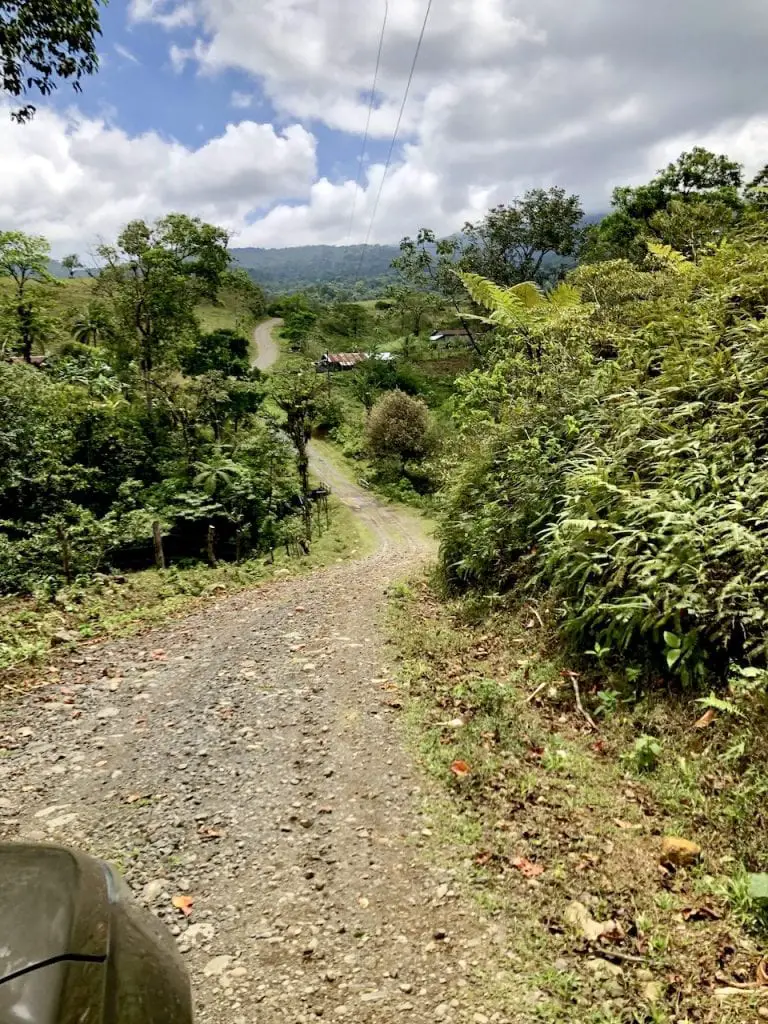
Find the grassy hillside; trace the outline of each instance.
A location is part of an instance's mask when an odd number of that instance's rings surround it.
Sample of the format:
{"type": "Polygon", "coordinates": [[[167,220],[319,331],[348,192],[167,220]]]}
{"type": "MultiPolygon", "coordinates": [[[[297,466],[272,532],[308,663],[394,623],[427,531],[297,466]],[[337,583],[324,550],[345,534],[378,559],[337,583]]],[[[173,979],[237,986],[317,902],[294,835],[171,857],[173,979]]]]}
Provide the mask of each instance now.
{"type": "MultiPolygon", "coordinates": [[[[72,279],[62,279],[51,285],[45,285],[35,291],[46,297],[47,303],[54,318],[60,319],[65,334],[71,320],[95,298],[95,281],[87,277],[79,277],[72,279]]],[[[196,311],[202,329],[207,332],[223,328],[239,329],[249,332],[252,326],[248,317],[243,315],[234,296],[223,291],[220,304],[216,305],[204,303],[197,306],[196,311]]],[[[0,279],[0,298],[11,293],[11,283],[7,280],[0,279]]]]}

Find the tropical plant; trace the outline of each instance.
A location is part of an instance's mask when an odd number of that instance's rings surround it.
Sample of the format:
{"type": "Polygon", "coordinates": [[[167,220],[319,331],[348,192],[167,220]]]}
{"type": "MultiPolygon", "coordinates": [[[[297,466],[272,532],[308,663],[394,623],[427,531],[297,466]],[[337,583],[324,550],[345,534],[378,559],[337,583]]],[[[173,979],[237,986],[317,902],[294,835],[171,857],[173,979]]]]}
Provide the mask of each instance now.
{"type": "MultiPolygon", "coordinates": [[[[13,0],[0,0],[0,68],[3,91],[15,98],[25,97],[31,89],[46,97],[55,90],[58,80],[70,80],[76,90],[80,91],[82,78],[95,72],[98,67],[98,58],[95,46],[96,38],[100,33],[99,7],[101,0],[13,0]]],[[[30,102],[11,114],[18,121],[25,121],[34,115],[35,108],[30,102]]]]}

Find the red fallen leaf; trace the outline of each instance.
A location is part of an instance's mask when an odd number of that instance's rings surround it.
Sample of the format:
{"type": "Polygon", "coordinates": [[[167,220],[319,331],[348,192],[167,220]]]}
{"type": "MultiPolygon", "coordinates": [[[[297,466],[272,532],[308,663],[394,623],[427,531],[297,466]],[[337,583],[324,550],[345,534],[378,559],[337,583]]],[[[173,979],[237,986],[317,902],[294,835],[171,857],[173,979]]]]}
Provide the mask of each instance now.
{"type": "Polygon", "coordinates": [[[706,905],[698,907],[683,908],[682,915],[684,921],[715,920],[719,920],[722,915],[712,908],[706,905]]]}
{"type": "Polygon", "coordinates": [[[172,898],[172,905],[183,913],[187,917],[192,914],[193,904],[193,900],[190,896],[184,895],[177,895],[172,898]]]}
{"type": "Polygon", "coordinates": [[[166,658],[166,654],[165,650],[161,649],[156,649],[151,652],[151,657],[155,660],[161,660],[166,658]]]}
{"type": "Polygon", "coordinates": [[[606,755],[608,751],[605,741],[601,739],[597,741],[591,745],[591,750],[595,753],[599,755],[606,755]]]}
{"type": "Polygon", "coordinates": [[[694,724],[694,728],[703,729],[710,725],[716,716],[714,708],[709,708],[704,713],[694,724]]]}
{"type": "Polygon", "coordinates": [[[511,860],[510,864],[522,873],[527,878],[534,878],[539,876],[544,873],[544,866],[534,863],[526,858],[518,857],[511,860]]]}
{"type": "Polygon", "coordinates": [[[451,764],[450,769],[453,774],[459,778],[467,776],[471,770],[469,765],[464,760],[456,760],[451,764]]]}

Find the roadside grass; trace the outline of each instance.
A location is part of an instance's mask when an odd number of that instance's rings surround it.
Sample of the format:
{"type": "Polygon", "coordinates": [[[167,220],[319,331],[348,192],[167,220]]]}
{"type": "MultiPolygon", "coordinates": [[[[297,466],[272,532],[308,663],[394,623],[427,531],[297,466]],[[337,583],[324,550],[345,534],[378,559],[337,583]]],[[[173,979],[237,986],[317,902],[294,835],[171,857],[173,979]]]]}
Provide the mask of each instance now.
{"type": "Polygon", "coordinates": [[[606,683],[578,676],[581,702],[598,726],[594,731],[577,708],[569,664],[533,609],[479,608],[466,601],[443,602],[425,579],[391,588],[390,635],[401,656],[400,680],[408,738],[432,784],[426,799],[441,857],[462,865],[466,886],[506,932],[505,971],[490,970],[488,983],[502,1018],[515,1023],[573,1021],[579,1024],[661,1024],[679,1021],[755,1021],[759,1007],[768,1017],[768,988],[754,986],[768,934],[768,909],[750,896],[747,872],[768,867],[767,769],[759,754],[739,772],[724,759],[742,734],[725,714],[698,728],[701,706],[660,695],[631,703],[625,695],[605,700],[606,683]],[[701,845],[701,861],[675,870],[659,864],[662,837],[679,836],[701,845]],[[572,920],[576,901],[594,922],[616,922],[607,936],[592,940],[572,920]],[[636,756],[637,739],[656,736],[659,751],[652,766],[636,756]]]}
{"type": "Polygon", "coordinates": [[[105,575],[63,588],[51,599],[12,596],[0,598],[0,694],[33,684],[49,662],[59,654],[71,651],[79,644],[131,634],[179,615],[186,614],[214,599],[260,585],[275,578],[302,575],[336,562],[365,555],[371,548],[371,539],[348,508],[332,499],[330,527],[314,541],[309,556],[288,557],[283,549],[276,550],[273,563],[263,556],[239,563],[222,563],[215,569],[202,564],[159,571],[151,569],[119,576],[105,575]]]}

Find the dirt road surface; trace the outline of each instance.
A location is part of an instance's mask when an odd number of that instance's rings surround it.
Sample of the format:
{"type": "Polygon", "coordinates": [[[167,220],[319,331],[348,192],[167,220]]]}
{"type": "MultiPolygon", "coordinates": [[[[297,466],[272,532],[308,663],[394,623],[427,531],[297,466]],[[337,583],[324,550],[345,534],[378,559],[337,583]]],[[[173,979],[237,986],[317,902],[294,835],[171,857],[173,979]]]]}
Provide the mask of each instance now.
{"type": "Polygon", "coordinates": [[[0,837],[52,841],[79,847],[118,863],[135,895],[170,927],[190,968],[200,1024],[258,1024],[328,1020],[356,1024],[503,1022],[505,1017],[484,1006],[478,978],[500,933],[458,888],[453,871],[432,857],[419,774],[405,750],[392,680],[394,665],[380,628],[386,589],[423,560],[428,543],[407,517],[346,481],[320,451],[314,454],[315,471],[324,474],[367,525],[377,544],[370,556],[298,579],[283,579],[218,602],[201,612],[143,635],[81,650],[61,667],[55,681],[0,709],[0,837]],[[172,902],[179,895],[192,899],[189,917],[172,902]]]}
{"type": "Polygon", "coordinates": [[[277,318],[273,318],[258,325],[254,331],[254,341],[258,352],[253,362],[254,366],[263,371],[269,369],[276,361],[279,355],[279,348],[273,337],[273,331],[282,321],[277,318]]]}

